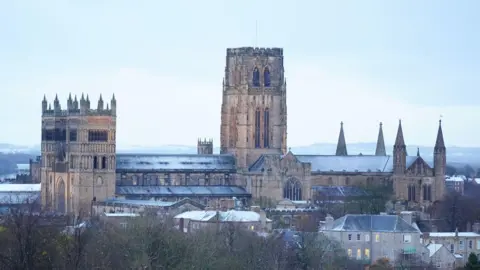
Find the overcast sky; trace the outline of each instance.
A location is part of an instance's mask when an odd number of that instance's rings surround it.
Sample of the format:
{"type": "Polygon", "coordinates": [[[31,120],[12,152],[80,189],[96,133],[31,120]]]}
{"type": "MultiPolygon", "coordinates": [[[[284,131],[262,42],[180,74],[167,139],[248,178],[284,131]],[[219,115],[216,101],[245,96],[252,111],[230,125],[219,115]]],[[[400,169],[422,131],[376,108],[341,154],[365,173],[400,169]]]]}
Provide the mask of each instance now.
{"type": "Polygon", "coordinates": [[[337,141],[340,120],[344,122],[347,143],[376,141],[379,121],[384,122],[384,131],[387,145],[393,143],[398,122],[402,118],[406,144],[430,146],[434,144],[439,118],[442,114],[446,146],[480,146],[480,128],[476,121],[479,115],[480,41],[478,33],[480,1],[416,0],[394,1],[353,1],[226,0],[128,1],[117,0],[47,1],[20,1],[1,1],[0,6],[0,128],[0,143],[38,144],[40,139],[41,101],[45,93],[50,103],[57,92],[65,107],[68,94],[88,93],[94,106],[101,92],[108,101],[114,92],[117,98],[118,116],[117,139],[120,147],[131,145],[162,145],[173,144],[194,145],[198,137],[212,137],[218,147],[222,82],[227,47],[259,46],[284,48],[288,98],[288,145],[294,146],[337,141]]]}

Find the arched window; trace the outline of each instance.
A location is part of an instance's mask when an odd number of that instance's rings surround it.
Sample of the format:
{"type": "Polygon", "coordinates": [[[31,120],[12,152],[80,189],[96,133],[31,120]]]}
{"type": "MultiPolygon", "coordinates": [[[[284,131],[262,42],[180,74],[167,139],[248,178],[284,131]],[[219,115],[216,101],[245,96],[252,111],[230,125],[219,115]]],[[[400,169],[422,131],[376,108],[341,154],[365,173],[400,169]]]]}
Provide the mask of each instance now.
{"type": "Polygon", "coordinates": [[[270,87],[271,83],[270,75],[270,71],[269,71],[268,67],[265,67],[264,72],[264,86],[266,87],[270,87]]]}
{"type": "Polygon", "coordinates": [[[295,201],[302,200],[302,188],[300,182],[297,180],[290,179],[285,183],[284,190],[284,198],[289,199],[295,201]]]}
{"type": "Polygon", "coordinates": [[[431,185],[423,185],[423,200],[426,201],[432,201],[431,189],[431,185]]]}
{"type": "Polygon", "coordinates": [[[101,162],[101,168],[103,169],[107,169],[107,158],[104,156],[103,155],[101,162]]]}
{"type": "Polygon", "coordinates": [[[63,180],[63,179],[60,178],[57,188],[57,211],[61,213],[65,213],[66,211],[66,199],[65,184],[63,180]]]}
{"type": "Polygon", "coordinates": [[[267,107],[264,111],[264,135],[264,148],[269,148],[269,141],[270,137],[269,130],[269,110],[267,107]]]}
{"type": "Polygon", "coordinates": [[[256,112],[255,113],[255,132],[254,134],[255,148],[260,148],[260,132],[261,134],[260,125],[261,124],[260,121],[261,121],[260,116],[260,109],[257,108],[256,112]]]}
{"type": "Polygon", "coordinates": [[[93,169],[98,169],[98,160],[97,156],[94,156],[93,159],[93,169]]]}
{"type": "Polygon", "coordinates": [[[416,190],[415,185],[408,185],[408,201],[416,201],[416,190]]]}
{"type": "Polygon", "coordinates": [[[260,75],[259,71],[257,67],[255,67],[253,71],[253,75],[252,82],[253,86],[258,87],[260,86],[260,75]]]}

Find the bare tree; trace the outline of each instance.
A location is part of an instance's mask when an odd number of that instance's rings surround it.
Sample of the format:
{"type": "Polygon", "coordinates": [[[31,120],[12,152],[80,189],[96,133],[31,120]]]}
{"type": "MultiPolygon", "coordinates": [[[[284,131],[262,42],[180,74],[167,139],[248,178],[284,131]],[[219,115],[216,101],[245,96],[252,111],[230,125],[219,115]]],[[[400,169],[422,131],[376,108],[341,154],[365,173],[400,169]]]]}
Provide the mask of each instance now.
{"type": "Polygon", "coordinates": [[[2,230],[1,235],[2,247],[0,250],[0,263],[3,269],[23,269],[27,270],[34,269],[39,269],[52,266],[52,258],[55,254],[55,246],[50,241],[57,233],[56,229],[51,226],[45,226],[39,222],[42,218],[42,215],[34,212],[36,206],[32,204],[27,206],[17,207],[11,207],[9,214],[2,217],[2,230]]]}

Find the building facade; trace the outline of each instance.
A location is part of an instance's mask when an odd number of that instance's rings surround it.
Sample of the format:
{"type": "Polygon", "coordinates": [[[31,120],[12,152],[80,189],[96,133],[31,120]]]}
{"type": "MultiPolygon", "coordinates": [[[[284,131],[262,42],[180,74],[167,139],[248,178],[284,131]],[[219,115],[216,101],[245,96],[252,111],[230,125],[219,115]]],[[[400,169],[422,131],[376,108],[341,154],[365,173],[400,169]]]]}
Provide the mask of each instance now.
{"type": "Polygon", "coordinates": [[[455,232],[432,232],[424,234],[424,239],[426,243],[432,243],[444,245],[451,253],[458,256],[461,263],[463,265],[467,262],[469,254],[473,253],[480,256],[480,234],[473,232],[458,232],[458,230],[455,232]]]}
{"type": "Polygon", "coordinates": [[[198,155],[126,154],[116,154],[116,101],[113,96],[109,107],[100,96],[96,110],[91,108],[88,96],[79,100],[70,96],[67,101],[67,108],[63,111],[56,96],[52,106],[48,104],[46,98],[42,101],[42,150],[40,175],[42,186],[42,200],[44,207],[63,212],[75,212],[92,208],[93,202],[117,196],[133,199],[177,200],[186,198],[198,200],[202,204],[211,205],[208,200],[219,200],[235,197],[245,199],[267,197],[277,201],[286,198],[294,201],[311,200],[315,189],[320,186],[350,186],[358,183],[377,184],[392,183],[398,200],[409,201],[412,205],[427,206],[443,197],[445,185],[446,150],[440,123],[432,161],[417,154],[408,157],[400,121],[392,155],[387,156],[381,123],[379,130],[375,155],[348,155],[343,124],[341,124],[337,150],[334,155],[299,155],[287,150],[287,119],[286,86],[283,49],[277,48],[227,48],[225,74],[223,81],[221,112],[220,154],[213,154],[213,142],[209,140],[198,140],[198,155]]]}
{"type": "Polygon", "coordinates": [[[375,261],[382,258],[387,258],[392,262],[398,259],[399,255],[415,255],[419,257],[424,261],[428,261],[428,251],[424,246],[421,238],[422,234],[418,227],[413,224],[411,219],[404,220],[401,216],[393,215],[347,215],[336,220],[328,216],[323,228],[321,230],[325,235],[340,242],[347,252],[349,257],[370,264],[375,261]]]}
{"type": "Polygon", "coordinates": [[[42,124],[41,163],[42,205],[48,209],[52,209],[62,212],[90,212],[94,201],[107,199],[115,193],[116,149],[116,100],[113,95],[110,105],[105,105],[101,95],[98,101],[96,109],[91,108],[89,97],[84,98],[83,93],[80,99],[68,97],[66,109],[62,109],[58,97],[54,98],[53,107],[47,103],[46,96],[42,102],[42,124]]]}

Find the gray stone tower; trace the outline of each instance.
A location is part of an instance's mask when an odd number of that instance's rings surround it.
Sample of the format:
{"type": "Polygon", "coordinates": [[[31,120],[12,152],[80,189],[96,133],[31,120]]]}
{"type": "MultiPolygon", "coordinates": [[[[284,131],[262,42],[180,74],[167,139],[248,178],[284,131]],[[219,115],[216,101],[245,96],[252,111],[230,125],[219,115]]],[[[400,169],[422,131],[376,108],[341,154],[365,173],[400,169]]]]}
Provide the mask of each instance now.
{"type": "Polygon", "coordinates": [[[213,141],[212,139],[206,140],[208,139],[198,139],[197,144],[197,154],[200,155],[212,155],[213,153],[213,141]]]}
{"type": "Polygon", "coordinates": [[[221,111],[221,154],[232,154],[236,156],[237,166],[240,170],[245,170],[263,154],[279,154],[286,153],[287,127],[286,84],[284,73],[283,49],[277,48],[259,48],[246,47],[242,48],[227,48],[225,75],[223,83],[223,95],[221,111]]]}
{"type": "Polygon", "coordinates": [[[67,101],[67,108],[63,111],[57,96],[56,96],[52,106],[48,104],[45,96],[42,102],[42,110],[41,171],[40,175],[42,186],[42,204],[44,209],[65,213],[84,214],[90,213],[93,201],[115,196],[115,174],[116,162],[115,158],[116,140],[115,136],[116,130],[116,101],[113,95],[110,105],[104,106],[104,99],[100,96],[96,109],[91,109],[89,97],[82,95],[79,101],[76,96],[72,99],[71,94],[67,101]]]}

